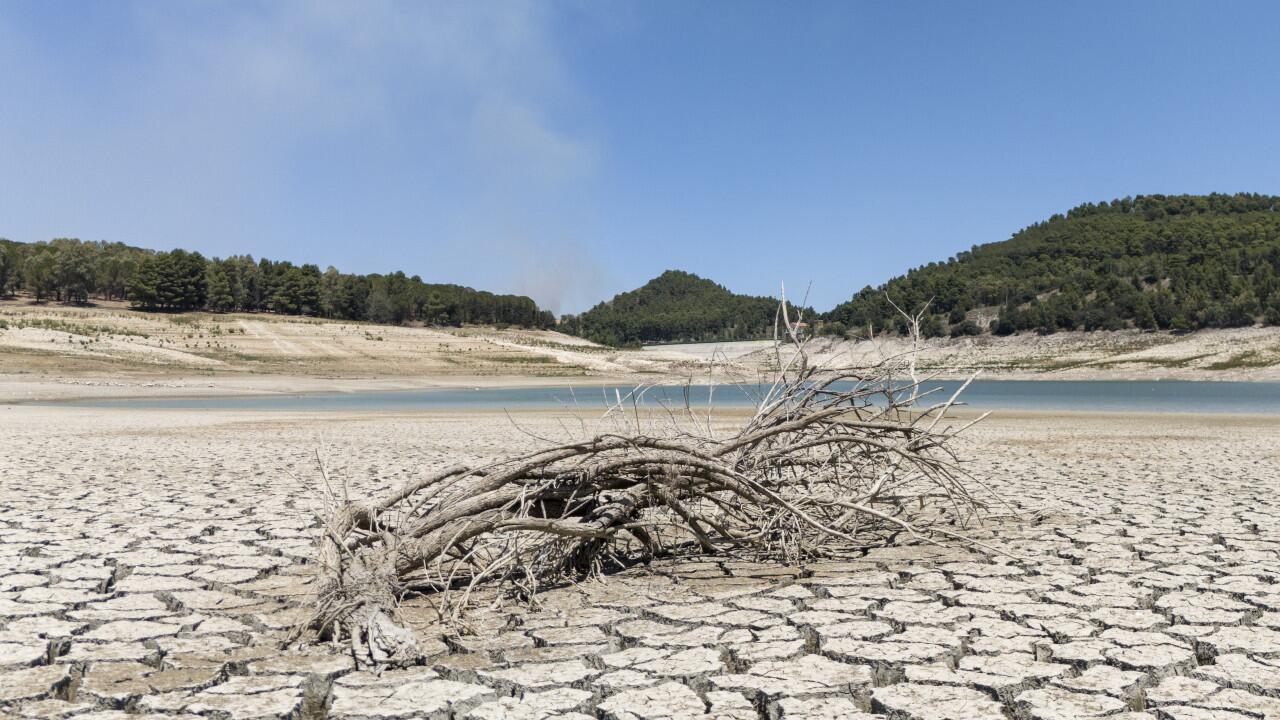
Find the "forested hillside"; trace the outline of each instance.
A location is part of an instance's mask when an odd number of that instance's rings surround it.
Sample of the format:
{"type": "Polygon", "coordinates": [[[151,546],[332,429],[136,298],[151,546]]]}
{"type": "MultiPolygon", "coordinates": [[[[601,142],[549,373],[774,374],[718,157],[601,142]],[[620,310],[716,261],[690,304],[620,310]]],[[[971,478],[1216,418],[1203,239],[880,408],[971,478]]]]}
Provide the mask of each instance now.
{"type": "Polygon", "coordinates": [[[735,294],[710,280],[685,272],[670,270],[636,290],[619,294],[610,300],[599,304],[578,316],[563,317],[560,329],[605,344],[617,346],[656,342],[689,342],[742,340],[766,337],[772,333],[778,306],[777,299],[735,294]]]}
{"type": "Polygon", "coordinates": [[[1020,231],[1007,241],[978,246],[949,260],[917,268],[876,288],[867,287],[825,315],[827,332],[902,330],[904,323],[888,299],[904,308],[917,308],[932,299],[926,330],[930,335],[1073,330],[1113,330],[1129,327],[1182,330],[1280,323],[1280,198],[1254,194],[1216,195],[1143,196],[1080,206],[1020,231]],[[978,308],[997,308],[998,315],[988,329],[973,322],[978,308]]]}
{"type": "Polygon", "coordinates": [[[317,266],[241,256],[207,259],[197,253],[180,250],[157,252],[119,244],[62,239],[32,244],[17,243],[0,239],[0,296],[24,290],[38,299],[83,303],[95,298],[127,300],[140,309],[166,311],[261,311],[396,324],[415,321],[434,325],[507,324],[528,327],[552,327],[556,318],[525,296],[498,295],[452,284],[432,284],[401,273],[362,275],[344,274],[331,267],[322,272],[317,266]]]}
{"type": "MultiPolygon", "coordinates": [[[[1006,241],[977,246],[946,261],[919,267],[876,288],[868,287],[821,317],[820,331],[835,334],[905,331],[905,321],[891,303],[912,311],[929,301],[926,335],[1104,330],[1130,328],[1186,330],[1280,322],[1280,197],[1251,194],[1201,196],[1142,196],[1081,206],[1021,230],[1006,241]]],[[[466,324],[470,323],[552,327],[556,319],[527,297],[493,294],[455,285],[431,284],[402,273],[358,275],[243,256],[209,259],[186,251],[156,252],[118,244],[63,239],[29,245],[0,240],[0,295],[23,290],[42,300],[85,302],[94,297],[126,300],[145,310],[261,311],[389,323],[466,324]]],[[[562,317],[559,329],[616,347],[656,342],[730,341],[770,336],[778,304],[774,298],[737,295],[714,282],[686,272],[668,271],[636,290],[623,293],[579,315],[562,317]]]]}

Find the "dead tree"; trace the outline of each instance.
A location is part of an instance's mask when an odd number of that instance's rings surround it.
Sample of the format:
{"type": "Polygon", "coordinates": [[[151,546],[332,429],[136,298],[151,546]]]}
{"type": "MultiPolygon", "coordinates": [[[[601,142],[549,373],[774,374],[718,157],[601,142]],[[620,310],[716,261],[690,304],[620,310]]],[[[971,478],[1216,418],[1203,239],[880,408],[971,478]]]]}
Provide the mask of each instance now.
{"type": "Polygon", "coordinates": [[[465,592],[479,582],[509,581],[531,590],[540,582],[598,571],[606,559],[633,549],[656,553],[666,538],[686,539],[699,553],[744,552],[789,563],[835,554],[891,532],[928,540],[955,534],[920,522],[925,507],[942,507],[951,522],[963,521],[981,507],[947,442],[958,431],[942,423],[956,396],[928,405],[920,401],[930,393],[903,373],[915,360],[890,359],[870,368],[816,368],[807,363],[799,318],[791,319],[784,302],[780,312],[776,381],[760,388],[757,407],[735,428],[724,432],[693,408],[650,408],[663,422],[641,422],[641,390],[617,404],[628,413],[627,425],[484,465],[460,464],[403,484],[374,497],[337,503],[327,519],[319,551],[319,604],[308,628],[331,640],[347,642],[360,665],[412,663],[419,653],[413,634],[394,619],[397,602],[406,592],[465,592]]]}

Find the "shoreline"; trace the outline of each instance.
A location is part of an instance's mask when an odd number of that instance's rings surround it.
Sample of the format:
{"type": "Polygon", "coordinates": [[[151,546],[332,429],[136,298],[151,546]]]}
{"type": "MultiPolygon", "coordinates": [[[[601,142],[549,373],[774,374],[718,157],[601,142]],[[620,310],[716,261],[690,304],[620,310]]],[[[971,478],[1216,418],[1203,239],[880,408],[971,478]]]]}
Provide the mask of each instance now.
{"type": "Polygon", "coordinates": [[[507,388],[527,388],[596,387],[627,384],[636,378],[627,376],[546,377],[530,376],[438,377],[423,379],[390,377],[372,378],[259,375],[237,377],[215,376],[156,376],[152,379],[123,379],[107,376],[91,376],[31,379],[26,377],[0,374],[0,405],[17,405],[48,402],[70,402],[86,400],[127,400],[131,399],[263,397],[460,389],[474,387],[486,389],[507,388]]]}
{"type": "MultiPolygon", "coordinates": [[[[159,376],[122,379],[108,376],[58,377],[31,378],[25,375],[0,375],[0,406],[102,400],[260,398],[279,396],[315,396],[467,389],[588,388],[652,385],[679,386],[686,384],[690,377],[656,374],[640,377],[633,375],[559,377],[521,376],[440,376],[422,379],[391,377],[370,378],[257,375],[237,377],[217,376],[159,376]]],[[[962,382],[972,377],[975,381],[1016,383],[1057,382],[1119,383],[1124,382],[1174,382],[1280,384],[1280,380],[1267,377],[1154,377],[1140,373],[1083,377],[1066,377],[1049,373],[999,373],[983,372],[978,374],[942,373],[929,377],[928,382],[962,382]]],[[[742,383],[725,381],[714,383],[719,386],[737,385],[742,383]]],[[[705,385],[711,383],[695,382],[688,384],[705,385]]]]}
{"type": "MultiPolygon", "coordinates": [[[[233,422],[272,422],[288,419],[293,422],[324,424],[343,420],[364,421],[400,419],[407,420],[445,419],[451,417],[538,417],[599,418],[604,410],[561,407],[477,407],[449,406],[389,409],[358,409],[346,408],[321,410],[288,408],[213,408],[121,406],[117,407],[76,405],[74,399],[66,401],[0,403],[0,412],[101,414],[124,415],[138,413],[150,416],[199,414],[233,422]]],[[[1108,423],[1127,421],[1145,421],[1153,423],[1209,425],[1235,424],[1280,425],[1280,413],[1216,411],[1072,410],[1001,409],[981,410],[959,405],[948,412],[947,420],[970,421],[985,415],[981,423],[1065,420],[1108,423]]],[[[723,419],[748,416],[754,409],[748,406],[720,406],[712,416],[723,419]]]]}
{"type": "MultiPolygon", "coordinates": [[[[460,328],[387,326],[258,314],[150,314],[119,307],[71,308],[0,302],[0,314],[8,323],[0,328],[0,403],[86,399],[297,395],[477,387],[582,387],[754,379],[771,367],[772,355],[759,341],[656,345],[637,350],[609,348],[555,332],[471,326],[460,328]]],[[[870,366],[918,350],[921,374],[943,382],[974,377],[991,381],[1123,381],[1280,382],[1280,327],[1253,327],[1189,333],[1121,331],[931,339],[919,347],[896,335],[863,342],[816,337],[807,348],[812,364],[828,366],[870,366]]]]}

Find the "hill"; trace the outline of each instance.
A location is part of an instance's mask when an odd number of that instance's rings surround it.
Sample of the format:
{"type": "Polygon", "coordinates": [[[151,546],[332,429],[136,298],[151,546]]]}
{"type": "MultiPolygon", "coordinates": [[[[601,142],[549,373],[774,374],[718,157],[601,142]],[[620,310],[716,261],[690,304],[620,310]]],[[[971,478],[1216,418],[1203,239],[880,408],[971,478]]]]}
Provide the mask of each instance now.
{"type": "Polygon", "coordinates": [[[735,294],[717,283],[687,272],[668,270],[634,291],[621,293],[581,314],[563,318],[560,329],[606,345],[618,346],[637,345],[641,343],[726,341],[757,339],[771,336],[779,303],[775,298],[735,294]]]}
{"type": "MultiPolygon", "coordinates": [[[[921,266],[876,288],[868,287],[820,317],[820,332],[835,335],[905,331],[905,322],[893,305],[913,310],[927,303],[931,312],[923,328],[927,336],[1136,329],[1190,330],[1280,323],[1280,197],[1254,194],[1148,195],[1083,205],[1017,232],[1008,240],[977,246],[946,261],[921,266]]],[[[0,296],[17,290],[45,299],[82,304],[90,299],[127,300],[137,309],[171,311],[264,312],[383,323],[452,326],[487,324],[549,329],[556,319],[525,296],[497,295],[456,285],[428,283],[403,273],[360,275],[246,256],[210,259],[182,250],[159,252],[119,244],[63,239],[24,245],[0,239],[0,296]]],[[[644,343],[730,341],[769,337],[775,324],[776,299],[736,294],[706,278],[673,270],[578,315],[561,317],[559,330],[605,344],[625,347],[644,343]]]]}
{"type": "Polygon", "coordinates": [[[1114,330],[1129,328],[1186,330],[1280,323],[1280,198],[1256,194],[1142,196],[1080,206],[1019,231],[1006,241],[977,246],[946,261],[919,267],[876,288],[867,287],[825,315],[826,331],[839,333],[872,327],[877,331],[902,331],[904,323],[888,299],[904,308],[917,308],[932,299],[927,334],[1010,334],[1021,331],[1114,330]]]}
{"type": "Polygon", "coordinates": [[[197,253],[180,250],[161,252],[112,243],[64,239],[28,244],[0,239],[0,298],[12,292],[27,292],[38,301],[47,300],[84,304],[92,299],[129,301],[136,309],[159,311],[267,312],[389,324],[417,323],[454,326],[469,324],[514,325],[529,328],[547,328],[554,325],[555,317],[526,296],[501,295],[452,284],[436,284],[399,272],[364,275],[342,273],[331,267],[322,272],[316,264],[295,265],[287,261],[255,260],[248,255],[207,259],[197,253]]]}

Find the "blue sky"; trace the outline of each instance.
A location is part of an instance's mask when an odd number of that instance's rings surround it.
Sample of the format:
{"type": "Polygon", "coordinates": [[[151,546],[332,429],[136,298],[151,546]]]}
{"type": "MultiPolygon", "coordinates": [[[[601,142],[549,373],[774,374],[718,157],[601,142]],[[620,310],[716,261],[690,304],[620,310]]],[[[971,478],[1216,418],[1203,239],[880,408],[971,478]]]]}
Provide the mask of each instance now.
{"type": "Polygon", "coordinates": [[[634,2],[204,2],[55,2],[0,2],[0,235],[25,242],[67,236],[223,255],[245,253],[368,273],[401,269],[426,279],[527,294],[558,311],[576,311],[673,267],[700,273],[742,293],[773,294],[784,280],[792,296],[812,282],[811,302],[824,310],[861,288],[978,243],[990,242],[1081,202],[1145,193],[1280,192],[1280,4],[1272,2],[634,2]]]}

